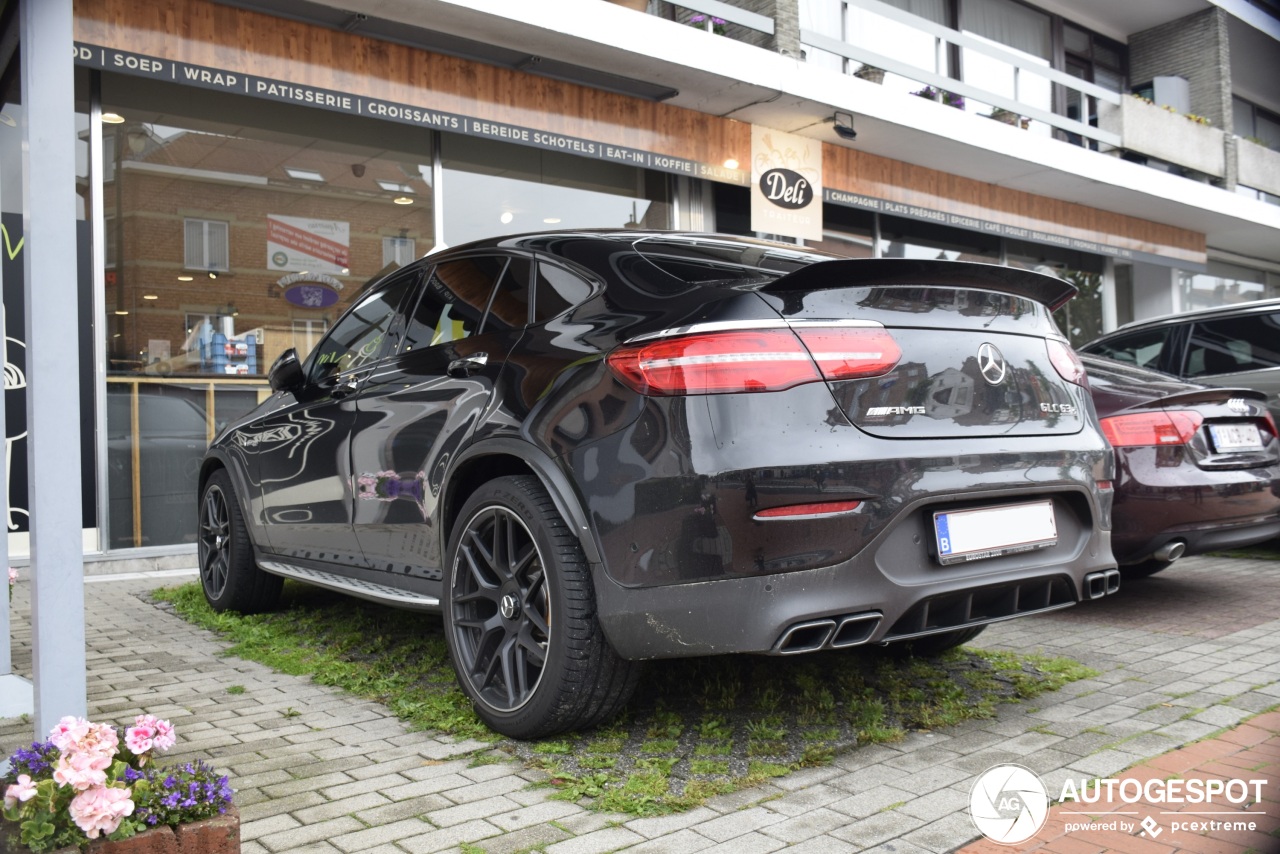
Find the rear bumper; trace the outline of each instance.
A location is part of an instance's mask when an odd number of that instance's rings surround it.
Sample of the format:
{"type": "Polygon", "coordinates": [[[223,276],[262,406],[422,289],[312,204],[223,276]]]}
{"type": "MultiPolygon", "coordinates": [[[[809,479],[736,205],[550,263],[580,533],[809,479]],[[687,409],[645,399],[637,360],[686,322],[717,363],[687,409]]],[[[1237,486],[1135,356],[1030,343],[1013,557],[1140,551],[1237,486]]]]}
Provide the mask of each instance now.
{"type": "Polygon", "coordinates": [[[1180,455],[1181,448],[1128,449],[1118,455],[1118,474],[1113,505],[1113,547],[1117,560],[1123,564],[1143,561],[1163,545],[1176,541],[1184,543],[1188,555],[1219,549],[1247,546],[1280,535],[1280,466],[1249,469],[1200,469],[1180,455]]]}
{"type": "Polygon", "coordinates": [[[906,514],[910,520],[851,560],[825,568],[654,587],[628,588],[617,584],[602,571],[596,573],[598,617],[614,649],[625,658],[639,659],[699,656],[726,653],[785,653],[869,643],[883,643],[1064,608],[1091,596],[1087,577],[1115,568],[1108,532],[1085,527],[1061,514],[1066,503],[1054,500],[1059,512],[1060,541],[1052,548],[943,567],[929,557],[918,525],[926,509],[906,514]]]}

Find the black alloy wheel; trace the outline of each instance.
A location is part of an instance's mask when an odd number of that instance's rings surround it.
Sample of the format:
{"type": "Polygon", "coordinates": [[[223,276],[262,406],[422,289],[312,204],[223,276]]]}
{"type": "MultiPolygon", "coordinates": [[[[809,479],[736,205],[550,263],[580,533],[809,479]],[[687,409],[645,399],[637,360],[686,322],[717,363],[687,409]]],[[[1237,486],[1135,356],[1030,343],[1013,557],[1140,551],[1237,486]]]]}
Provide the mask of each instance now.
{"type": "Polygon", "coordinates": [[[590,572],[579,544],[562,520],[541,483],[531,476],[502,477],[481,486],[464,504],[450,540],[450,571],[444,615],[447,641],[458,680],[482,719],[494,730],[515,738],[533,738],[593,724],[613,715],[628,701],[638,676],[639,666],[616,657],[596,621],[590,572]]]}
{"type": "Polygon", "coordinates": [[[471,518],[457,556],[459,563],[452,590],[453,623],[462,666],[467,670],[469,680],[486,705],[501,712],[514,712],[527,703],[537,689],[545,667],[552,617],[543,562],[530,532],[512,510],[499,504],[483,508],[471,518]]]}
{"type": "Polygon", "coordinates": [[[281,578],[264,572],[257,567],[247,529],[226,470],[219,469],[211,474],[200,496],[198,527],[198,560],[200,580],[206,600],[215,611],[234,610],[243,613],[255,613],[272,609],[278,600],[283,582],[281,578]]]}

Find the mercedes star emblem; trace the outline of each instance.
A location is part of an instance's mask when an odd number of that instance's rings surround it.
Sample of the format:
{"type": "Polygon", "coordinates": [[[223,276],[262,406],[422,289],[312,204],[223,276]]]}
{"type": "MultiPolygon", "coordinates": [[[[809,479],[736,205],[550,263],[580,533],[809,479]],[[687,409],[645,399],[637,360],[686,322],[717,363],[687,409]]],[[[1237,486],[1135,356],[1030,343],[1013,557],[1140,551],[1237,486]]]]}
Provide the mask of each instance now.
{"type": "Polygon", "coordinates": [[[1004,380],[1007,370],[1007,365],[1001,352],[993,345],[989,343],[983,343],[979,348],[977,353],[979,369],[984,379],[991,385],[998,385],[1004,380]]]}
{"type": "Polygon", "coordinates": [[[505,594],[500,601],[500,611],[503,617],[509,620],[514,618],[519,611],[519,605],[517,599],[511,594],[505,594]]]}

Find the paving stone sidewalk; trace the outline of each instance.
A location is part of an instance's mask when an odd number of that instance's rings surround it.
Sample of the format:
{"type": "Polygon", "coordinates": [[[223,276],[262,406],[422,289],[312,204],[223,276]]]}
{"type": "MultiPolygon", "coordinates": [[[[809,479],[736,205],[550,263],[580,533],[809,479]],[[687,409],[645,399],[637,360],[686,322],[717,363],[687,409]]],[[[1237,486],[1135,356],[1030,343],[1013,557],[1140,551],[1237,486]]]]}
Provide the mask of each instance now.
{"type": "MultiPolygon", "coordinates": [[[[953,851],[978,838],[967,812],[969,792],[978,774],[997,763],[1016,762],[1037,772],[1053,792],[1068,778],[1104,777],[1230,727],[1280,702],[1280,562],[1192,557],[1153,579],[1126,585],[1120,596],[1056,614],[993,626],[978,641],[989,647],[1071,656],[1100,674],[1028,703],[1002,706],[997,717],[935,732],[915,732],[899,743],[864,748],[756,788],[717,798],[685,814],[639,819],[593,812],[549,797],[553,790],[535,787],[541,775],[510,762],[478,765],[470,756],[484,744],[410,731],[381,706],[239,659],[219,656],[226,645],[137,596],[173,579],[90,577],[86,586],[89,712],[94,718],[122,722],[145,710],[172,720],[181,738],[170,758],[205,758],[232,775],[241,809],[244,854],[421,854],[468,849],[503,854],[534,849],[552,854],[611,852],[843,852],[871,850],[908,854],[953,851]]],[[[31,652],[27,586],[19,583],[13,609],[15,668],[29,676],[31,652]]],[[[33,737],[29,722],[0,719],[0,750],[7,754],[33,737]]],[[[1111,850],[1144,852],[1136,836],[1111,850]]]]}

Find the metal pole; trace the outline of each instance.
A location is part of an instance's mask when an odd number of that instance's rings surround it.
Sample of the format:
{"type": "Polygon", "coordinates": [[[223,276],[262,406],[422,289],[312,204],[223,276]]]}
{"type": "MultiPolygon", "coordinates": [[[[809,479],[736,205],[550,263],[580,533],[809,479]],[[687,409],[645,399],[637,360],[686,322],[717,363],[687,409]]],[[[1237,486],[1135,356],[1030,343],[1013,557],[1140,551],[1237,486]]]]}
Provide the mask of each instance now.
{"type": "Polygon", "coordinates": [[[26,121],[24,212],[28,386],[27,390],[35,737],[40,739],[65,715],[87,714],[82,509],[78,336],[74,306],[78,305],[75,186],[75,145],[72,0],[21,0],[22,87],[26,121]]]}

